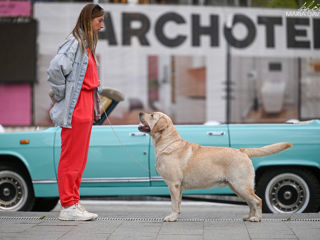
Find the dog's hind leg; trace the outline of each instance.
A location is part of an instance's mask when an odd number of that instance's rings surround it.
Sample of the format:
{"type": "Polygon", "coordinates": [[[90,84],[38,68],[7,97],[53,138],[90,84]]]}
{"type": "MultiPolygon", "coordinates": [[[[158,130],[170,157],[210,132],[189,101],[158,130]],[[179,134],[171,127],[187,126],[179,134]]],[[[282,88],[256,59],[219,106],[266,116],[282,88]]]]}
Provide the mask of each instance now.
{"type": "Polygon", "coordinates": [[[255,194],[253,189],[249,189],[248,191],[248,195],[244,198],[247,202],[250,207],[250,214],[248,218],[244,218],[245,221],[258,222],[260,222],[262,217],[262,200],[255,194]]]}
{"type": "Polygon", "coordinates": [[[179,215],[181,211],[181,207],[182,195],[182,188],[180,185],[180,190],[178,200],[179,198],[178,203],[178,209],[179,215]]]}
{"type": "Polygon", "coordinates": [[[246,201],[250,209],[250,212],[248,217],[244,217],[243,220],[246,221],[256,222],[260,222],[262,217],[262,201],[254,192],[254,188],[251,186],[241,184],[237,183],[232,183],[234,184],[229,183],[230,188],[240,197],[246,201]]]}
{"type": "Polygon", "coordinates": [[[176,221],[180,213],[181,200],[182,196],[182,188],[180,183],[169,183],[168,186],[170,191],[171,201],[171,206],[172,210],[171,214],[165,217],[164,220],[164,221],[169,222],[176,221]]]}

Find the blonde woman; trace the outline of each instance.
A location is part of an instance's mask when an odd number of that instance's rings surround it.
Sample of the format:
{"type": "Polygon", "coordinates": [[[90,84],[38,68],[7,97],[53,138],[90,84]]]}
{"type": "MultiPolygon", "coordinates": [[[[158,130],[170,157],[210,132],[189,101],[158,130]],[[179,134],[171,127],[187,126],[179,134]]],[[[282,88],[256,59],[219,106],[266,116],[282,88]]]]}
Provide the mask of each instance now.
{"type": "Polygon", "coordinates": [[[50,63],[48,71],[49,76],[48,80],[51,87],[51,97],[54,103],[50,111],[50,117],[55,124],[61,127],[61,154],[58,169],[58,184],[60,201],[62,208],[59,217],[60,220],[78,220],[82,221],[95,220],[99,215],[87,212],[79,202],[80,197],[79,191],[82,175],[86,165],[92,126],[94,118],[100,119],[99,107],[98,88],[100,84],[97,72],[95,52],[98,39],[98,33],[104,26],[104,11],[98,4],[87,4],[82,10],[78,18],[77,24],[65,42],[60,46],[57,54],[50,63]]]}

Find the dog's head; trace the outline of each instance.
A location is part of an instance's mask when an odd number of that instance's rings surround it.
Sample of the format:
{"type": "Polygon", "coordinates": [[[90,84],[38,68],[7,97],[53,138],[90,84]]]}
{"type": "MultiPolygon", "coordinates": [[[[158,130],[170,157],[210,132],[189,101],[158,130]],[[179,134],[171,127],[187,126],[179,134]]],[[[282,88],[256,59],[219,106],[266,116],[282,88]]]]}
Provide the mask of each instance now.
{"type": "Polygon", "coordinates": [[[144,132],[149,134],[153,134],[161,132],[168,128],[172,123],[171,119],[165,114],[160,112],[155,112],[150,114],[141,112],[139,114],[139,118],[140,122],[139,127],[138,126],[139,131],[144,132]]]}

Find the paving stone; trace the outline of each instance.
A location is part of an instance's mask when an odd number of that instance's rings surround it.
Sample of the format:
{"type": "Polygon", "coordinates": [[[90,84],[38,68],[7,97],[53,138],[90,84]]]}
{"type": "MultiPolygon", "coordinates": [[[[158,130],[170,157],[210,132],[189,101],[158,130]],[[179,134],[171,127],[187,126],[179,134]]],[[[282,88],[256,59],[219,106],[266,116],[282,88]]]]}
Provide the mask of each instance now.
{"type": "Polygon", "coordinates": [[[168,214],[170,205],[166,202],[164,205],[158,204],[148,205],[147,203],[139,204],[126,203],[125,208],[123,203],[99,206],[99,203],[94,203],[91,207],[93,211],[99,214],[98,220],[89,222],[63,221],[59,221],[57,218],[59,211],[55,211],[47,213],[27,212],[0,212],[0,240],[15,240],[19,239],[28,240],[88,240],[126,240],[130,239],[137,240],[210,240],[218,239],[235,240],[289,239],[310,240],[319,239],[320,233],[320,214],[296,214],[292,215],[284,214],[264,214],[262,222],[258,223],[245,222],[241,220],[242,216],[248,210],[246,206],[229,206],[223,207],[205,204],[202,206],[197,203],[195,205],[189,204],[183,204],[183,212],[177,222],[163,222],[162,218],[168,214]]]}

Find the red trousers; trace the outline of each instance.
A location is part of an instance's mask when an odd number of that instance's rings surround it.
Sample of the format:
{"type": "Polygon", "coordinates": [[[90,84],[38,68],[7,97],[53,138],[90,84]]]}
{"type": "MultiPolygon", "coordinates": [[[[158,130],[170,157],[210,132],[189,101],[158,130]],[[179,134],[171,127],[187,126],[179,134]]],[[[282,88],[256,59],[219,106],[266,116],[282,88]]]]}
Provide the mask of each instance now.
{"type": "Polygon", "coordinates": [[[79,97],[72,116],[72,128],[62,128],[61,135],[61,155],[58,168],[58,186],[61,205],[64,207],[70,206],[78,203],[80,198],[79,190],[83,172],[85,168],[87,160],[90,139],[93,121],[94,107],[93,91],[85,90],[81,90],[79,97]]]}

